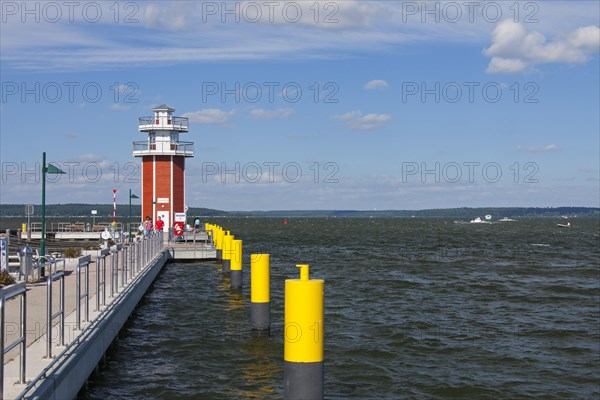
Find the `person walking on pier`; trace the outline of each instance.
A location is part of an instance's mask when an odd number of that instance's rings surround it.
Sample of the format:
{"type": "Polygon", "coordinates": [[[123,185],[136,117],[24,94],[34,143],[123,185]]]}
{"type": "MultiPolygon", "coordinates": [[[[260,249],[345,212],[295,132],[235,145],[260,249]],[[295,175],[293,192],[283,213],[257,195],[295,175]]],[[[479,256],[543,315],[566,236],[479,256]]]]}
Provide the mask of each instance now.
{"type": "Polygon", "coordinates": [[[194,227],[196,231],[199,230],[200,226],[200,220],[197,216],[194,221],[194,227]]]}
{"type": "Polygon", "coordinates": [[[144,222],[144,235],[147,236],[149,235],[153,228],[153,224],[152,221],[149,216],[147,216],[144,222]]]}
{"type": "Polygon", "coordinates": [[[155,227],[156,231],[163,231],[164,227],[164,222],[161,218],[161,216],[158,216],[157,219],[157,223],[156,221],[155,227]]]}

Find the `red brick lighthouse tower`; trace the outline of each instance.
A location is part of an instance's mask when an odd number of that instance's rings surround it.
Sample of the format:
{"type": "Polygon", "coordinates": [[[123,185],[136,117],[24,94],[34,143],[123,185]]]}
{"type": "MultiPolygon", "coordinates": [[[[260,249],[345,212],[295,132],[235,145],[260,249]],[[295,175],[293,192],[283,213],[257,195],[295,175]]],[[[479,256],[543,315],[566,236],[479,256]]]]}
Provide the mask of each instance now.
{"type": "Polygon", "coordinates": [[[147,141],[133,142],[133,156],[142,158],[142,166],[141,170],[142,182],[141,200],[142,210],[142,220],[149,216],[155,223],[159,215],[164,222],[166,230],[172,226],[175,219],[175,213],[186,213],[185,196],[185,158],[194,156],[193,142],[184,142],[179,140],[180,133],[188,132],[188,118],[172,116],[175,110],[165,105],[161,105],[153,109],[154,116],[139,117],[139,131],[147,134],[147,141]]]}

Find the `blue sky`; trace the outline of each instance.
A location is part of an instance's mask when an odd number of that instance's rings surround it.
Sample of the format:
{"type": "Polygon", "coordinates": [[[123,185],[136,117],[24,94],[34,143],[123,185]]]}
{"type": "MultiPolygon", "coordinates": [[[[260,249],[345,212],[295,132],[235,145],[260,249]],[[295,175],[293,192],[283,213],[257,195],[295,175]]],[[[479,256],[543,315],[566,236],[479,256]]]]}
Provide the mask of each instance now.
{"type": "Polygon", "coordinates": [[[113,187],[123,194],[130,188],[139,191],[139,160],[131,157],[131,142],[145,139],[137,130],[137,117],[151,115],[151,107],[165,103],[176,109],[175,115],[190,117],[191,129],[182,139],[195,142],[196,157],[187,160],[187,205],[232,210],[308,209],[406,209],[502,206],[600,206],[599,168],[600,160],[599,81],[600,13],[598,1],[474,2],[347,1],[201,2],[81,2],[71,6],[61,2],[4,2],[2,6],[1,51],[0,155],[2,166],[0,203],[40,202],[40,182],[34,171],[43,151],[69,174],[48,185],[48,202],[111,203],[113,187]]]}

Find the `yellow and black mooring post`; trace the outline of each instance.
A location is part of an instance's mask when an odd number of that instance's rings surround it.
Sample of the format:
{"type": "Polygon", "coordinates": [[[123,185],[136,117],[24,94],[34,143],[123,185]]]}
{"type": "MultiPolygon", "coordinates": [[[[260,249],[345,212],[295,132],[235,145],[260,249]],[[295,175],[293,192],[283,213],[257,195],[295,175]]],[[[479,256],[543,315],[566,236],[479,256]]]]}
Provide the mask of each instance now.
{"type": "Polygon", "coordinates": [[[324,315],[324,280],[318,279],[309,279],[309,264],[296,265],[300,270],[300,279],[289,279],[285,281],[284,349],[284,393],[285,399],[323,399],[324,393],[323,333],[324,315]]]}
{"type": "Polygon", "coordinates": [[[242,240],[233,240],[232,243],[233,251],[231,255],[230,268],[230,290],[241,290],[242,286],[242,240]]]}
{"type": "Polygon", "coordinates": [[[230,231],[225,231],[224,234],[222,244],[222,272],[228,274],[230,273],[231,265],[231,260],[233,253],[233,244],[234,236],[230,234],[230,231]]]}
{"type": "Polygon", "coordinates": [[[218,226],[216,226],[214,232],[215,243],[216,249],[216,256],[218,261],[221,261],[222,259],[223,237],[224,233],[222,227],[218,226]]]}
{"type": "Polygon", "coordinates": [[[251,329],[257,331],[269,333],[270,329],[270,254],[252,254],[251,257],[251,309],[251,329]]]}

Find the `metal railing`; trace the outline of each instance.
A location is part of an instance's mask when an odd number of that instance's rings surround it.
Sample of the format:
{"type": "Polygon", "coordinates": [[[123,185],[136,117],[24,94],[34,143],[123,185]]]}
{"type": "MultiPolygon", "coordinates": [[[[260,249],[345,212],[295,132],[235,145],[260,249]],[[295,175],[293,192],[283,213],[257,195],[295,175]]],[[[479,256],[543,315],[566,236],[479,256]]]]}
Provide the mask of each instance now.
{"type": "Polygon", "coordinates": [[[178,130],[183,129],[187,131],[189,128],[189,120],[187,117],[169,116],[171,117],[153,116],[146,116],[144,117],[138,117],[138,123],[140,127],[151,126],[158,129],[163,128],[169,129],[175,128],[178,130]]]}
{"type": "MultiPolygon", "coordinates": [[[[5,289],[0,289],[0,341],[1,345],[0,358],[0,400],[3,400],[4,368],[4,355],[20,345],[19,382],[28,385],[17,398],[22,398],[39,384],[41,380],[50,376],[51,372],[62,365],[76,345],[82,343],[98,325],[98,319],[118,304],[122,296],[130,292],[142,275],[139,271],[144,271],[159,259],[163,249],[162,232],[153,232],[148,236],[131,242],[129,246],[117,246],[113,252],[114,266],[110,281],[111,287],[114,285],[117,294],[111,303],[99,311],[99,316],[90,322],[89,305],[92,300],[89,288],[89,280],[91,256],[81,257],[76,268],[76,317],[77,329],[81,331],[75,338],[65,344],[65,270],[57,270],[57,261],[50,262],[46,279],[47,286],[46,325],[47,323],[46,357],[51,359],[50,364],[30,382],[26,381],[26,325],[27,310],[26,283],[22,282],[5,289]],[[20,337],[5,347],[5,307],[7,301],[21,295],[20,337]],[[57,318],[60,318],[59,345],[64,347],[57,356],[53,356],[52,347],[53,335],[52,326],[57,318]],[[53,311],[53,294],[55,280],[60,280],[60,304],[57,312],[53,311]],[[118,267],[122,267],[122,291],[118,290],[118,267]],[[82,307],[85,311],[82,319],[82,307]],[[89,323],[84,325],[84,321],[89,323]]],[[[102,283],[104,294],[98,289],[95,297],[105,296],[106,272],[106,256],[112,253],[106,248],[97,259],[98,269],[97,277],[101,276],[105,279],[102,283]]]]}
{"type": "Polygon", "coordinates": [[[19,368],[19,383],[25,383],[26,377],[26,282],[21,282],[2,290],[2,294],[0,300],[0,383],[0,400],[3,400],[4,386],[4,358],[5,354],[20,345],[19,355],[20,359],[19,368]],[[20,336],[14,341],[6,346],[4,345],[5,339],[5,307],[7,301],[17,296],[21,296],[20,307],[20,336]]]}
{"type": "Polygon", "coordinates": [[[64,327],[65,323],[65,276],[64,271],[59,271],[53,273],[47,277],[47,333],[46,356],[48,358],[52,358],[52,325],[55,318],[60,317],[59,324],[60,328],[59,343],[60,346],[64,346],[64,337],[65,331],[64,327]],[[53,282],[56,280],[60,280],[60,289],[59,310],[55,313],[52,312],[53,295],[53,282]]]}
{"type": "Polygon", "coordinates": [[[91,261],[91,256],[88,255],[79,259],[79,262],[76,269],[77,274],[76,279],[76,305],[77,329],[81,331],[81,300],[85,298],[85,321],[89,321],[89,302],[90,298],[89,293],[89,265],[91,261]],[[85,293],[82,294],[81,281],[81,270],[85,268],[85,293]]]}
{"type": "Polygon", "coordinates": [[[111,251],[107,249],[103,249],[97,257],[96,260],[96,280],[95,278],[96,286],[96,307],[95,311],[100,311],[100,305],[106,305],[106,258],[111,251]],[[102,287],[102,297],[100,290],[102,287]]]}
{"type": "MultiPolygon", "coordinates": [[[[88,222],[55,222],[47,223],[46,229],[46,233],[59,232],[95,232],[99,233],[107,228],[112,230],[112,222],[102,222],[98,221],[93,225],[88,222]]],[[[41,222],[31,222],[30,231],[33,232],[41,232],[41,222]]],[[[124,229],[124,224],[120,222],[117,222],[115,228],[115,232],[120,231],[124,229]]]]}
{"type": "Polygon", "coordinates": [[[178,245],[185,248],[187,252],[193,251],[194,257],[202,259],[208,255],[214,253],[214,244],[210,233],[202,229],[193,229],[187,230],[180,236],[175,235],[172,228],[168,232],[168,245],[174,253],[179,249],[178,245]],[[190,244],[192,246],[183,246],[190,244]]]}
{"type": "Polygon", "coordinates": [[[154,143],[147,141],[137,141],[133,143],[133,153],[141,153],[152,152],[155,154],[164,154],[189,155],[193,155],[194,151],[194,142],[181,141],[171,142],[167,148],[163,146],[159,147],[154,143]]]}
{"type": "MultiPolygon", "coordinates": [[[[135,288],[135,283],[139,280],[142,275],[137,274],[131,276],[130,284],[124,287],[123,291],[107,307],[100,311],[97,317],[90,321],[73,340],[69,342],[63,350],[34,378],[30,381],[22,392],[16,397],[20,399],[24,398],[40,385],[41,381],[47,378],[55,371],[61,368],[65,361],[69,359],[68,355],[72,353],[76,346],[84,342],[94,330],[98,329],[99,323],[105,315],[111,312],[119,304],[120,299],[135,288]]],[[[152,260],[156,260],[162,251],[162,247],[155,247],[155,254],[152,255],[152,260]]],[[[159,235],[153,236],[149,240],[154,240],[159,243],[159,235]]],[[[89,266],[90,256],[86,256],[87,260],[84,263],[89,266]]],[[[148,263],[140,269],[144,270],[152,264],[148,263]]],[[[78,291],[77,297],[81,299],[85,297],[80,296],[78,291]]],[[[0,382],[2,382],[3,375],[0,375],[0,382]]],[[[21,332],[25,332],[25,327],[24,325],[21,332]]],[[[134,265],[132,261],[130,268],[134,265]]],[[[89,304],[89,300],[85,303],[89,304]]],[[[24,375],[23,373],[23,383],[24,381],[24,375]]],[[[132,250],[130,254],[134,253],[132,250]]]]}
{"type": "Polygon", "coordinates": [[[123,286],[124,288],[127,283],[127,268],[128,252],[128,248],[126,247],[122,247],[123,256],[122,257],[122,267],[121,271],[122,277],[121,275],[122,288],[123,286]]]}

